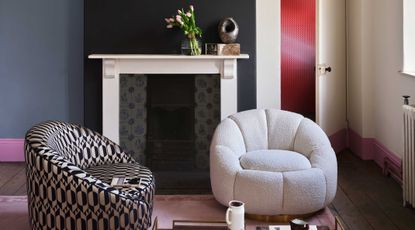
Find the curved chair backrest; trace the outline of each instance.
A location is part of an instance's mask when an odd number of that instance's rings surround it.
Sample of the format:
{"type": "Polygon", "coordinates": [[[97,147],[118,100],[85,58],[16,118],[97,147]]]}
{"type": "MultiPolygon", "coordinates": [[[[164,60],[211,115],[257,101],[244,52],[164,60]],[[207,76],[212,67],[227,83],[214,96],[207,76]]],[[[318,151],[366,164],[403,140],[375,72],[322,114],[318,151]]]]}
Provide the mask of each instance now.
{"type": "Polygon", "coordinates": [[[326,135],[317,124],[299,114],[291,112],[275,109],[258,109],[256,110],[249,110],[232,115],[222,121],[217,128],[213,142],[217,145],[227,146],[239,155],[247,152],[259,150],[274,149],[296,151],[308,155],[312,149],[308,148],[304,150],[303,146],[305,142],[309,142],[308,138],[309,134],[314,134],[319,138],[318,143],[310,143],[311,148],[314,144],[325,145],[331,145],[326,135]],[[305,134],[307,129],[307,135],[302,135],[305,134]]]}
{"type": "Polygon", "coordinates": [[[30,158],[27,154],[34,154],[43,156],[50,160],[66,161],[82,169],[97,165],[120,162],[135,162],[128,154],[124,153],[119,146],[100,134],[89,129],[80,126],[58,121],[50,121],[36,125],[27,132],[25,141],[26,145],[26,160],[30,158]]]}

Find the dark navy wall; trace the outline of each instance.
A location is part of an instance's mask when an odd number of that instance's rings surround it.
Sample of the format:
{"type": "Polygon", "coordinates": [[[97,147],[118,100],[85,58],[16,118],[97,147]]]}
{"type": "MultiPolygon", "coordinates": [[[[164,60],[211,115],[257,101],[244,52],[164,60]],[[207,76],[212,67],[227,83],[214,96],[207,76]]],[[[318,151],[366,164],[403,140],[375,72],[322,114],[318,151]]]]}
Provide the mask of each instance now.
{"type": "Polygon", "coordinates": [[[154,54],[170,54],[179,52],[179,44],[183,37],[182,33],[178,30],[169,30],[165,28],[164,18],[175,14],[178,8],[187,8],[191,3],[195,6],[197,22],[204,32],[203,42],[219,42],[217,31],[218,22],[225,17],[234,17],[240,27],[240,33],[237,42],[241,43],[241,51],[250,55],[250,60],[242,60],[238,62],[238,110],[244,110],[256,108],[256,0],[147,0],[85,0],[85,7],[85,95],[85,125],[91,128],[101,130],[102,99],[101,60],[88,60],[87,55],[95,53],[113,53],[120,54],[131,53],[154,54]]]}
{"type": "Polygon", "coordinates": [[[79,123],[83,123],[83,11],[83,0],[0,0],[0,138],[22,138],[27,130],[34,124],[45,120],[56,119],[79,123]]]}

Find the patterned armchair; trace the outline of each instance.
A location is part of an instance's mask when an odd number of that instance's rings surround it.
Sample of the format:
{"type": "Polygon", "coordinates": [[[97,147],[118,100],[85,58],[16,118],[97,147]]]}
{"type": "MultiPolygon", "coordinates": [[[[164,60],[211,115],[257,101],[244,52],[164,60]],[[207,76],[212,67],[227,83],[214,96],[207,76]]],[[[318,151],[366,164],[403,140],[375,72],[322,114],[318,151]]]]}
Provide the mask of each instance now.
{"type": "Polygon", "coordinates": [[[25,155],[27,171],[27,184],[30,221],[33,229],[147,229],[151,224],[151,218],[155,185],[151,171],[137,163],[116,144],[99,134],[83,127],[56,121],[51,121],[34,126],[27,132],[25,142],[25,155]],[[109,186],[113,176],[129,176],[140,177],[142,182],[140,187],[119,189],[109,186]]]}

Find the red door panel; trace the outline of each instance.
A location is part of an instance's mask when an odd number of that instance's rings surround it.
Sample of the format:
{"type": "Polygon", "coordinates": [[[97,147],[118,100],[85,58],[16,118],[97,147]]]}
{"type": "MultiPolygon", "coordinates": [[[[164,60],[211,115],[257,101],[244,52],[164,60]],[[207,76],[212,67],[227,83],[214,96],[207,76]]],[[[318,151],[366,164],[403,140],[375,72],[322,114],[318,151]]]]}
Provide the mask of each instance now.
{"type": "Polygon", "coordinates": [[[316,5],[315,0],[281,0],[281,103],[282,109],[299,113],[314,120],[315,118],[315,75],[314,70],[316,54],[315,53],[315,41],[316,5]]]}

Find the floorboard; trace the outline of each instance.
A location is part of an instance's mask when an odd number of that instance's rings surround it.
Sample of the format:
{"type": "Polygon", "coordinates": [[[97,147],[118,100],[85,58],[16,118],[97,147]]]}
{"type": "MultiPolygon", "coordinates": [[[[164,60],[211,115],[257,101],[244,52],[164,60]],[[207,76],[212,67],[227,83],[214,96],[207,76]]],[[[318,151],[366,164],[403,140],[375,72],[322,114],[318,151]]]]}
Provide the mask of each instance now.
{"type": "Polygon", "coordinates": [[[24,168],[24,164],[22,163],[0,163],[0,187],[2,187],[4,185],[12,178],[23,168],[24,168]]]}
{"type": "MultiPolygon", "coordinates": [[[[338,155],[338,165],[339,169],[338,184],[338,189],[335,199],[329,207],[334,215],[339,216],[347,229],[355,230],[380,229],[404,229],[415,229],[415,210],[402,207],[402,190],[399,184],[389,177],[383,176],[380,168],[373,161],[363,161],[350,152],[346,151],[338,155]]],[[[0,195],[22,195],[26,194],[26,184],[24,163],[0,163],[0,195]]],[[[199,190],[193,192],[200,193],[205,191],[203,187],[199,190]]],[[[189,191],[180,191],[178,192],[189,193],[189,191]]],[[[170,192],[166,190],[161,192],[170,192]]]]}
{"type": "Polygon", "coordinates": [[[4,185],[0,188],[0,194],[11,195],[17,195],[17,191],[25,184],[25,178],[26,178],[24,170],[21,170],[12,178],[4,185]]]}

